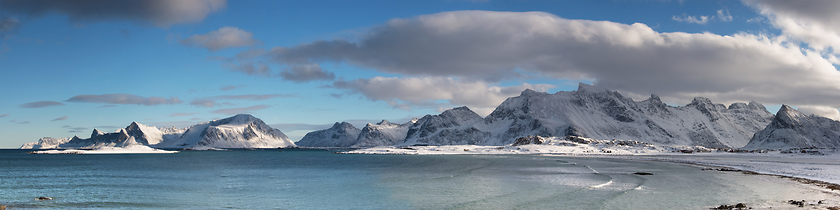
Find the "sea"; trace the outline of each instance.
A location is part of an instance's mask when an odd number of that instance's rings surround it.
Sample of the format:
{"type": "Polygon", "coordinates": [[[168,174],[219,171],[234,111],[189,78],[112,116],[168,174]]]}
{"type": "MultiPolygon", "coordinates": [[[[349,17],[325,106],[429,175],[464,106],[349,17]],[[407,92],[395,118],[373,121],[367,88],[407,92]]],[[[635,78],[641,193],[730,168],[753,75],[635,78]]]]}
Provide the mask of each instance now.
{"type": "Polygon", "coordinates": [[[338,154],[334,151],[293,149],[209,151],[184,151],[172,154],[109,154],[87,155],[57,154],[29,154],[29,150],[0,149],[0,204],[8,209],[707,209],[724,204],[733,205],[737,203],[755,204],[780,201],[797,192],[794,186],[777,182],[769,177],[702,169],[694,166],[673,163],[605,158],[525,155],[372,155],[338,154]],[[38,200],[49,196],[52,200],[38,200]]]}

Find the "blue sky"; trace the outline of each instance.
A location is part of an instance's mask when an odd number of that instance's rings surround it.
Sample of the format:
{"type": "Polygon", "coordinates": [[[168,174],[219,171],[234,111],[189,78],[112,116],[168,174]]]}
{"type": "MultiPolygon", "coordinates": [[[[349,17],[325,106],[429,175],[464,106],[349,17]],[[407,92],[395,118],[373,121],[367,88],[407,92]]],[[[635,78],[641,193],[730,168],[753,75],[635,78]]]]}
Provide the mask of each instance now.
{"type": "Polygon", "coordinates": [[[840,119],[840,74],[837,70],[840,26],[837,1],[814,1],[805,5],[790,1],[493,1],[237,1],[211,0],[165,1],[20,1],[0,0],[0,148],[14,148],[42,137],[87,137],[94,128],[111,131],[135,122],[161,127],[183,127],[240,113],[251,113],[290,136],[295,141],[311,130],[326,128],[339,120],[361,125],[383,119],[400,122],[458,106],[467,106],[485,116],[498,104],[527,88],[550,92],[575,90],[579,81],[607,87],[640,101],[655,93],[668,103],[681,106],[702,95],[719,104],[755,100],[775,110],[782,104],[794,105],[804,112],[840,119]]]}

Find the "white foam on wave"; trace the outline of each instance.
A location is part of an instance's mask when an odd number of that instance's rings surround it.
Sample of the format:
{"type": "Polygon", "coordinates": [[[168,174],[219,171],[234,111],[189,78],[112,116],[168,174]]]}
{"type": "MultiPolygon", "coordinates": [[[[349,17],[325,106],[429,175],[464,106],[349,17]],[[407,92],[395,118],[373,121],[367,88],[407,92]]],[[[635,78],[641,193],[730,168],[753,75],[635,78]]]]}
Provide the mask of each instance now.
{"type": "Polygon", "coordinates": [[[589,187],[591,188],[600,188],[604,187],[613,183],[613,181],[611,180],[605,183],[600,184],[589,187]]]}

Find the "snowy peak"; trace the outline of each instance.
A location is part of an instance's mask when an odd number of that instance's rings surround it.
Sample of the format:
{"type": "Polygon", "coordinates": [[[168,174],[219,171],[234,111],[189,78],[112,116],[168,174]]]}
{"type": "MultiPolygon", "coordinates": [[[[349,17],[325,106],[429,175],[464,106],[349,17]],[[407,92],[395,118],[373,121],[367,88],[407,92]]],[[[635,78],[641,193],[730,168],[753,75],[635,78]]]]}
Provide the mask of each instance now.
{"type": "Polygon", "coordinates": [[[414,125],[413,121],[401,124],[392,123],[386,120],[383,120],[375,125],[371,124],[367,124],[361,131],[355,143],[350,147],[369,147],[393,145],[403,143],[405,139],[410,126],[414,125]]]}
{"type": "Polygon", "coordinates": [[[754,101],[750,101],[750,103],[748,105],[749,109],[754,110],[761,110],[767,113],[769,113],[769,111],[767,111],[765,106],[762,104],[754,101]]]}
{"type": "Polygon", "coordinates": [[[211,125],[217,126],[220,125],[242,125],[254,123],[261,124],[265,124],[263,121],[249,114],[237,114],[237,115],[219,120],[211,121],[211,125]]]}
{"type": "Polygon", "coordinates": [[[349,123],[345,122],[337,122],[330,128],[307,133],[300,141],[296,142],[296,145],[304,147],[349,147],[355,144],[361,132],[362,131],[349,123]]]}
{"type": "Polygon", "coordinates": [[[444,118],[448,118],[457,119],[460,121],[467,120],[479,119],[483,118],[467,107],[465,106],[460,106],[462,107],[458,107],[444,111],[439,116],[444,118]]]}
{"type": "Polygon", "coordinates": [[[409,145],[420,144],[436,145],[459,144],[476,144],[480,142],[485,135],[471,126],[482,121],[484,119],[468,108],[464,106],[447,110],[438,115],[427,115],[420,119],[407,131],[405,143],[409,145]]]}
{"type": "Polygon", "coordinates": [[[136,142],[145,145],[155,145],[160,143],[163,139],[163,134],[160,130],[155,127],[143,125],[136,122],[132,122],[131,124],[124,129],[128,135],[134,137],[136,142]]]}
{"type": "Polygon", "coordinates": [[[812,115],[808,116],[786,105],[782,105],[771,123],[764,129],[756,133],[750,141],[744,148],[751,149],[769,149],[802,148],[840,148],[840,122],[819,116],[812,115]]]}
{"type": "Polygon", "coordinates": [[[798,111],[787,105],[783,105],[777,113],[774,120],[771,124],[774,128],[784,129],[788,129],[801,128],[804,124],[808,124],[810,120],[808,116],[798,111]]]}
{"type": "Polygon", "coordinates": [[[157,147],[168,148],[212,147],[217,148],[263,148],[294,147],[295,145],[285,134],[278,130],[270,127],[261,120],[249,114],[239,114],[231,117],[195,125],[186,130],[178,139],[163,143],[157,147]]]}
{"type": "Polygon", "coordinates": [[[520,94],[520,96],[530,96],[543,94],[545,93],[538,92],[534,90],[530,89],[527,89],[523,90],[520,94]]]}
{"type": "Polygon", "coordinates": [[[377,125],[390,126],[397,125],[399,124],[393,123],[391,122],[383,119],[379,122],[375,124],[377,125]]]}
{"type": "Polygon", "coordinates": [[[105,133],[97,129],[93,129],[92,133],[90,138],[94,138],[101,135],[104,135],[105,133]]]}
{"type": "Polygon", "coordinates": [[[578,88],[576,92],[586,93],[589,94],[604,93],[611,92],[611,91],[605,88],[598,86],[591,85],[583,83],[579,83],[579,84],[578,88]]]}

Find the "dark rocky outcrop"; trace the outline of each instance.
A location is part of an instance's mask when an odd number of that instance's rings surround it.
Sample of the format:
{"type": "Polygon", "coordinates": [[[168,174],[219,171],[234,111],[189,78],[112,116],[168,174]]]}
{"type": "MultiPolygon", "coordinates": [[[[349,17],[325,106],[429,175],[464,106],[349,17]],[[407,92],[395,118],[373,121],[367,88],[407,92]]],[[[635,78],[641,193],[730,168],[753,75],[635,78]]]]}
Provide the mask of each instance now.
{"type": "Polygon", "coordinates": [[[532,144],[541,144],[545,143],[545,139],[542,137],[538,136],[534,136],[528,135],[530,136],[521,137],[517,138],[512,145],[512,146],[516,146],[532,144]]]}

